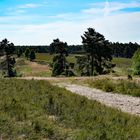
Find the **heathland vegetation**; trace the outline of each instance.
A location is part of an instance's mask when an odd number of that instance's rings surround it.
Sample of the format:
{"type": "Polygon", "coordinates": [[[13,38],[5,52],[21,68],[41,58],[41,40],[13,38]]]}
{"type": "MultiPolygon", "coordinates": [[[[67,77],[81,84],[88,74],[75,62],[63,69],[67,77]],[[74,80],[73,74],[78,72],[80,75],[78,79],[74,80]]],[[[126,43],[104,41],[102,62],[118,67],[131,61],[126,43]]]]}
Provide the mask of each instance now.
{"type": "Polygon", "coordinates": [[[13,80],[4,79],[0,81],[0,118],[0,134],[2,139],[45,139],[64,140],[68,139],[77,140],[84,140],[93,139],[100,140],[104,139],[108,140],[108,139],[112,140],[135,139],[139,138],[140,134],[140,121],[139,117],[132,116],[121,112],[121,111],[106,107],[95,101],[91,101],[85,98],[78,95],[73,94],[63,89],[53,86],[49,83],[45,81],[38,81],[30,80],[32,81],[20,80],[11,79],[13,80]]]}

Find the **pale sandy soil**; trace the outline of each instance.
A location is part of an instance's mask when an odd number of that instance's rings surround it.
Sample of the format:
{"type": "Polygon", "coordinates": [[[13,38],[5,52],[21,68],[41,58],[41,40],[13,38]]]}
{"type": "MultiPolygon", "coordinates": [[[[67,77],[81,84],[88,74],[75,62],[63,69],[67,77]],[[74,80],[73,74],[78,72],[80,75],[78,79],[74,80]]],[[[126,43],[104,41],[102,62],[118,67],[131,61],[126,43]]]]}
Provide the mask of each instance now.
{"type": "MultiPolygon", "coordinates": [[[[131,113],[129,114],[140,116],[140,98],[138,97],[134,97],[126,95],[117,94],[104,92],[104,91],[99,90],[85,86],[77,85],[78,84],[73,84],[66,82],[65,81],[65,80],[70,79],[80,80],[85,79],[89,79],[89,77],[79,77],[65,78],[61,77],[61,78],[52,77],[48,78],[42,77],[22,77],[22,79],[26,79],[29,80],[33,79],[38,80],[46,80],[55,81],[54,84],[60,87],[65,88],[70,91],[76,94],[87,97],[89,99],[95,100],[98,101],[103,104],[110,107],[116,108],[122,111],[122,112],[131,113]]],[[[112,79],[126,79],[126,77],[115,77],[112,79]]],[[[140,81],[140,79],[138,78],[134,80],[140,81]]],[[[98,76],[97,78],[99,78],[98,76]]]]}
{"type": "Polygon", "coordinates": [[[27,61],[27,64],[30,65],[31,68],[36,72],[45,72],[49,70],[49,67],[46,65],[42,65],[35,62],[33,62],[27,61]]]}
{"type": "Polygon", "coordinates": [[[124,112],[125,112],[135,115],[140,116],[140,98],[138,97],[134,97],[126,95],[116,94],[112,93],[108,93],[103,91],[91,88],[84,86],[77,85],[73,84],[60,83],[56,85],[60,86],[58,87],[63,87],[72,92],[86,97],[89,99],[95,100],[98,101],[103,104],[110,107],[116,108],[124,112]]]}

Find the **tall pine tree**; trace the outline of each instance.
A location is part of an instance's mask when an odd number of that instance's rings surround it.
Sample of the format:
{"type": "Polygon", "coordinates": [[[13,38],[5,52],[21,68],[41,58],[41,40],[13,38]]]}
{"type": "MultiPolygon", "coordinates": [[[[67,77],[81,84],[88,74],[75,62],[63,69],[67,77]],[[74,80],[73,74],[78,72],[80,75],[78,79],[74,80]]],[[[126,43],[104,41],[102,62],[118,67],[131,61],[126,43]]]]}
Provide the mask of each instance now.
{"type": "Polygon", "coordinates": [[[5,65],[2,66],[2,69],[5,69],[7,71],[7,75],[8,77],[12,77],[16,76],[16,72],[14,70],[14,66],[16,62],[14,57],[12,55],[14,54],[15,50],[14,44],[9,42],[7,39],[5,39],[1,41],[0,44],[1,55],[6,57],[6,60],[3,62],[1,63],[5,65]]]}
{"type": "Polygon", "coordinates": [[[67,45],[66,41],[65,43],[60,41],[59,39],[55,39],[50,45],[50,47],[51,47],[53,51],[52,53],[55,53],[55,55],[53,59],[53,67],[52,76],[57,76],[62,74],[63,72],[66,76],[67,75],[66,70],[67,68],[68,70],[68,65],[66,59],[67,54],[68,56],[67,49],[67,45]]]}
{"type": "Polygon", "coordinates": [[[112,58],[111,53],[111,48],[109,46],[109,42],[106,40],[105,39],[103,35],[95,31],[96,30],[92,28],[88,28],[88,32],[87,30],[82,37],[81,35],[82,38],[82,42],[85,50],[86,51],[87,65],[90,65],[87,68],[89,69],[86,71],[90,71],[90,74],[88,74],[92,76],[95,74],[93,73],[103,74],[106,70],[110,69],[113,65],[111,63],[112,58]]]}

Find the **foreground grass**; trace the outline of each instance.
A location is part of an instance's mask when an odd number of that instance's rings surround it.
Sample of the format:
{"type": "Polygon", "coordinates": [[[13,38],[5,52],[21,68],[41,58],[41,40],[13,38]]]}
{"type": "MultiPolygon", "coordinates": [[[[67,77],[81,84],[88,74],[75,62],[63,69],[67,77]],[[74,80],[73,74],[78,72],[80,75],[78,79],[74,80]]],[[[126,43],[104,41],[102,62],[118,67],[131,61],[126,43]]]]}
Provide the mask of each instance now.
{"type": "Polygon", "coordinates": [[[41,139],[64,140],[87,140],[91,139],[100,140],[122,140],[140,138],[140,118],[129,115],[108,107],[106,107],[95,101],[92,101],[78,95],[76,95],[65,90],[51,85],[47,82],[43,81],[38,81],[30,80],[32,81],[10,79],[12,80],[0,80],[0,117],[0,136],[4,139],[41,139]]]}
{"type": "Polygon", "coordinates": [[[91,87],[97,88],[107,92],[113,92],[123,94],[129,95],[133,96],[140,97],[140,85],[137,83],[133,81],[125,80],[121,79],[123,80],[115,80],[107,78],[103,78],[105,79],[98,79],[94,80],[96,79],[92,80],[94,79],[85,80],[84,83],[87,84],[91,87]]]}

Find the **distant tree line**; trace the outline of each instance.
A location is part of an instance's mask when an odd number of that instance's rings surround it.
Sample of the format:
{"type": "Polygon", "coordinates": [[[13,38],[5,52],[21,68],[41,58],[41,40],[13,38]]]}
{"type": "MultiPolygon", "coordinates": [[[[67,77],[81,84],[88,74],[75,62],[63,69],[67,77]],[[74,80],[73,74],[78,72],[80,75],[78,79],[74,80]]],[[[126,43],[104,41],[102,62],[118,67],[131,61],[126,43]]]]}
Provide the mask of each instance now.
{"type": "MultiPolygon", "coordinates": [[[[138,48],[140,48],[140,45],[136,43],[128,42],[130,43],[125,43],[113,42],[115,43],[110,42],[110,46],[112,54],[113,57],[117,57],[132,58],[132,57],[138,48]]],[[[26,49],[29,48],[35,50],[36,53],[50,53],[52,52],[51,48],[52,49],[49,45],[47,47],[47,45],[45,46],[15,46],[16,50],[19,50],[20,47],[20,51],[25,52],[26,49]]],[[[85,53],[84,46],[85,45],[67,45],[67,52],[70,54],[83,54],[85,53]]]]}
{"type": "Polygon", "coordinates": [[[15,47],[17,52],[19,49],[23,52],[25,52],[28,47],[30,50],[35,50],[35,52],[40,53],[49,53],[50,52],[49,47],[49,46],[45,45],[47,46],[43,45],[45,46],[38,45],[38,46],[31,45],[33,46],[29,45],[21,45],[23,46],[18,45],[16,46],[15,47]]]}
{"type": "MultiPolygon", "coordinates": [[[[25,52],[26,49],[29,48],[33,50],[35,50],[36,53],[51,53],[52,52],[52,48],[48,45],[40,46],[31,46],[28,45],[24,46],[15,46],[17,52],[18,51],[19,51],[20,48],[20,51],[25,52]]],[[[81,45],[67,45],[67,52],[70,54],[79,54],[84,53],[83,48],[83,46],[81,45]]]]}
{"type": "Polygon", "coordinates": [[[130,43],[121,43],[117,42],[115,43],[110,43],[110,49],[111,47],[113,57],[121,57],[128,58],[132,58],[134,54],[137,50],[139,47],[140,49],[140,45],[136,43],[128,42],[130,43]]]}

